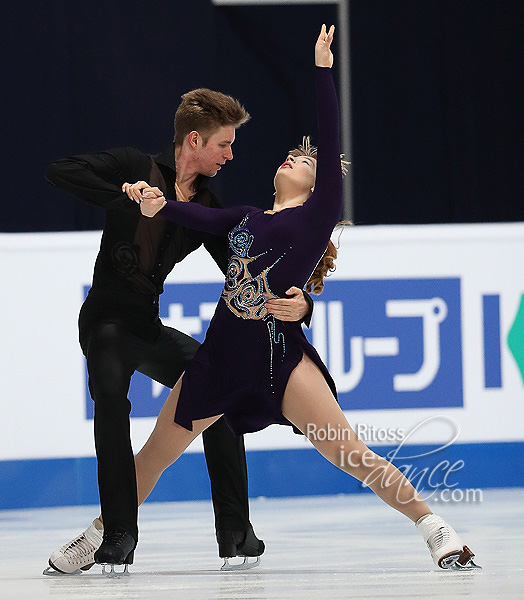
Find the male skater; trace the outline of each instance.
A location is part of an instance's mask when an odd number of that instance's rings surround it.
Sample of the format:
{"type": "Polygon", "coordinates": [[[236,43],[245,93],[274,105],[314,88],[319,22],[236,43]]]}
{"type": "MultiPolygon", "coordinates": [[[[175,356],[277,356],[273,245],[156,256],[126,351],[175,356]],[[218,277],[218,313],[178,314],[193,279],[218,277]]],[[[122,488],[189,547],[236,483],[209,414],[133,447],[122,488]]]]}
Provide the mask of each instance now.
{"type": "MultiPolygon", "coordinates": [[[[80,536],[54,553],[48,561],[53,569],[68,573],[91,568],[94,562],[105,564],[131,564],[138,538],[136,477],[130,437],[129,415],[131,406],[127,396],[132,374],[136,370],[169,387],[173,387],[198,348],[198,342],[181,332],[163,325],[159,319],[158,302],[165,279],[176,263],[203,244],[224,273],[227,266],[227,240],[191,231],[164,220],[161,216],[149,219],[142,216],[139,207],[122,192],[123,182],[143,180],[145,185],[158,186],[166,196],[216,207],[221,206],[208,188],[208,182],[232,156],[236,128],[249,120],[249,115],[238,101],[221,93],[206,89],[197,89],[185,94],[176,112],[174,144],[162,154],[152,157],[132,148],[122,148],[94,154],[69,157],[53,163],[45,174],[49,182],[82,200],[106,209],[106,218],[99,252],[95,264],[92,287],[80,311],[79,323],[80,343],[87,360],[90,392],[95,404],[94,426],[103,527],[98,519],[80,536]]],[[[249,521],[246,460],[243,438],[235,438],[221,418],[203,437],[206,460],[211,482],[217,540],[221,557],[260,556],[264,550],[263,542],[257,539],[249,521]]],[[[291,298],[271,301],[267,307],[280,320],[300,320],[311,313],[313,301],[298,288],[290,288],[291,298]]]]}

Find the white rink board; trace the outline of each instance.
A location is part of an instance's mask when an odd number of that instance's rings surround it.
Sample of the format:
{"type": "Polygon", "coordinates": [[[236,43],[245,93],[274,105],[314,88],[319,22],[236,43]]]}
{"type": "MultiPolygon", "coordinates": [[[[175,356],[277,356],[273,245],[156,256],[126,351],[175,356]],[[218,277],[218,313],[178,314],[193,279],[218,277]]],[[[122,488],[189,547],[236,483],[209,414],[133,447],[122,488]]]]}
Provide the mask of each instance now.
{"type": "MultiPolygon", "coordinates": [[[[390,406],[377,409],[381,390],[369,395],[371,408],[365,406],[366,370],[359,384],[340,398],[344,409],[351,407],[352,397],[359,401],[359,409],[346,410],[350,423],[408,432],[430,416],[440,415],[409,438],[409,443],[445,443],[458,430],[457,442],[524,441],[524,386],[517,363],[508,346],[507,336],[515,319],[524,290],[524,224],[494,224],[486,225],[354,227],[343,232],[337,270],[327,282],[325,294],[318,298],[313,329],[320,353],[329,352],[328,366],[334,375],[338,387],[349,368],[349,340],[352,324],[344,324],[344,335],[336,343],[327,337],[331,319],[339,318],[337,310],[352,298],[329,296],[330,288],[344,291],[356,282],[356,292],[365,294],[367,283],[371,294],[388,280],[395,294],[407,280],[449,280],[461,293],[455,316],[459,327],[459,348],[451,349],[461,355],[462,366],[460,375],[450,367],[457,388],[455,405],[440,406],[426,389],[399,394],[400,402],[414,405],[397,408],[393,391],[390,406]],[[486,388],[485,367],[483,296],[496,296],[500,305],[500,384],[486,388]],[[334,363],[340,351],[344,360],[334,363]]],[[[100,238],[100,232],[44,234],[0,234],[0,279],[1,326],[0,372],[2,384],[0,438],[0,460],[81,457],[94,456],[92,420],[86,418],[85,373],[84,360],[78,344],[77,319],[85,288],[89,284],[100,238]]],[[[166,283],[196,285],[221,282],[223,276],[202,248],[177,266],[166,283]]],[[[394,359],[402,362],[407,347],[403,339],[359,332],[355,337],[376,340],[368,343],[365,368],[387,369],[394,359]]],[[[273,426],[260,433],[247,435],[247,449],[281,449],[306,447],[307,442],[284,427],[273,426]]],[[[134,449],[140,448],[154,426],[153,416],[132,419],[134,449]]],[[[444,345],[458,342],[440,337],[440,353],[426,382],[439,379],[438,365],[445,365],[444,345]]],[[[174,326],[186,307],[174,307],[167,322],[174,326]]],[[[451,318],[452,305],[447,303],[448,318],[433,327],[437,334],[451,318]]],[[[420,367],[406,364],[402,373],[409,376],[420,367]]],[[[355,326],[359,326],[358,310],[352,309],[355,326]]],[[[391,316],[389,321],[396,326],[403,320],[391,316]]],[[[200,440],[190,449],[201,452],[200,440]]],[[[409,326],[423,321],[415,316],[409,326]]],[[[369,438],[376,444],[390,441],[369,438]]],[[[447,379],[437,384],[445,389],[447,379]]],[[[498,355],[490,348],[490,357],[498,355]]]]}

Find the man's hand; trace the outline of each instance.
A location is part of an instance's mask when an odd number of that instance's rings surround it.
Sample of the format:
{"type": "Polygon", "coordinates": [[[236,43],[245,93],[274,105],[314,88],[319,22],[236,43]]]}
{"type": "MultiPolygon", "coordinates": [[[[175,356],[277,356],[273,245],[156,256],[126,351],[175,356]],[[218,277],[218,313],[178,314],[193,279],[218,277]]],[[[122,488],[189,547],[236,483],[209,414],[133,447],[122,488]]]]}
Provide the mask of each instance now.
{"type": "Polygon", "coordinates": [[[335,27],[332,25],[329,30],[329,32],[326,32],[326,25],[323,24],[315,46],[315,65],[321,67],[327,67],[331,68],[333,64],[333,55],[330,49],[334,34],[335,27]]]}
{"type": "Polygon", "coordinates": [[[130,199],[138,203],[142,202],[142,192],[146,189],[152,189],[148,182],[143,181],[139,181],[133,184],[127,183],[122,184],[122,191],[127,194],[130,199]]]}
{"type": "Polygon", "coordinates": [[[309,310],[308,304],[304,297],[302,290],[296,287],[291,287],[286,293],[291,298],[280,298],[267,300],[265,304],[267,311],[281,321],[298,321],[302,320],[309,310]]]}

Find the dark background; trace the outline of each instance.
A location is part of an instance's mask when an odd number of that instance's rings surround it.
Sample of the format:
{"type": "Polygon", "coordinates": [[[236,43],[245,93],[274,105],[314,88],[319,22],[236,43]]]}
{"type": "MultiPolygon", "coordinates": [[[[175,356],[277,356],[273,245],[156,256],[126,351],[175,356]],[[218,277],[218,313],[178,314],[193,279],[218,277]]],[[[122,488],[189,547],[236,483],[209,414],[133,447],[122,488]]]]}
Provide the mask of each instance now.
{"type": "MultiPolygon", "coordinates": [[[[288,149],[296,145],[304,134],[316,132],[312,83],[313,46],[321,23],[336,23],[336,6],[214,7],[209,0],[48,0],[44,2],[21,0],[2,9],[2,134],[3,194],[0,232],[100,229],[104,213],[56,191],[44,181],[45,168],[52,160],[66,155],[128,145],[153,153],[163,150],[172,140],[172,119],[181,94],[197,86],[211,87],[238,97],[254,117],[238,131],[233,149],[235,158],[212,183],[223,204],[253,204],[266,207],[272,203],[272,175],[288,149]]],[[[522,129],[524,55],[522,51],[524,3],[520,0],[351,0],[351,19],[354,221],[359,224],[480,222],[524,220],[522,129]]]]}

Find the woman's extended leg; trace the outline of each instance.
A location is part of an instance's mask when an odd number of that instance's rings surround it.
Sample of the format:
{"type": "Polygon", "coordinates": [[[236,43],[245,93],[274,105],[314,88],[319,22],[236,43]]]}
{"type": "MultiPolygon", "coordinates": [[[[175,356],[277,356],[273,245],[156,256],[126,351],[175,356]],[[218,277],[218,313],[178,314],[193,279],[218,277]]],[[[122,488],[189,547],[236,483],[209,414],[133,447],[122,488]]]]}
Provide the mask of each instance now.
{"type": "Polygon", "coordinates": [[[193,421],[193,431],[188,431],[173,421],[177,406],[182,380],[182,376],[178,381],[166,400],[158,416],[154,429],[146,443],[135,457],[135,466],[136,470],[139,505],[143,503],[154,487],[163,471],[180,457],[183,452],[196,437],[223,415],[220,414],[216,416],[193,421]]]}
{"type": "Polygon", "coordinates": [[[405,476],[393,465],[369,449],[357,436],[347,421],[319,369],[305,354],[302,360],[290,376],[282,404],[282,412],[287,419],[304,432],[321,454],[338,467],[362,481],[387,503],[414,521],[429,549],[435,563],[442,568],[460,570],[478,568],[473,561],[474,554],[463,542],[454,529],[440,517],[433,514],[405,476]],[[329,428],[334,439],[330,441],[328,435],[318,434],[324,429],[329,434],[329,428]]]}
{"type": "Polygon", "coordinates": [[[305,354],[302,360],[290,376],[283,399],[282,414],[307,436],[318,451],[333,464],[363,482],[388,504],[416,522],[421,517],[431,512],[429,508],[406,478],[395,466],[376,454],[360,441],[341,410],[318,367],[305,354]],[[327,440],[329,431],[335,439],[327,440]]]}

